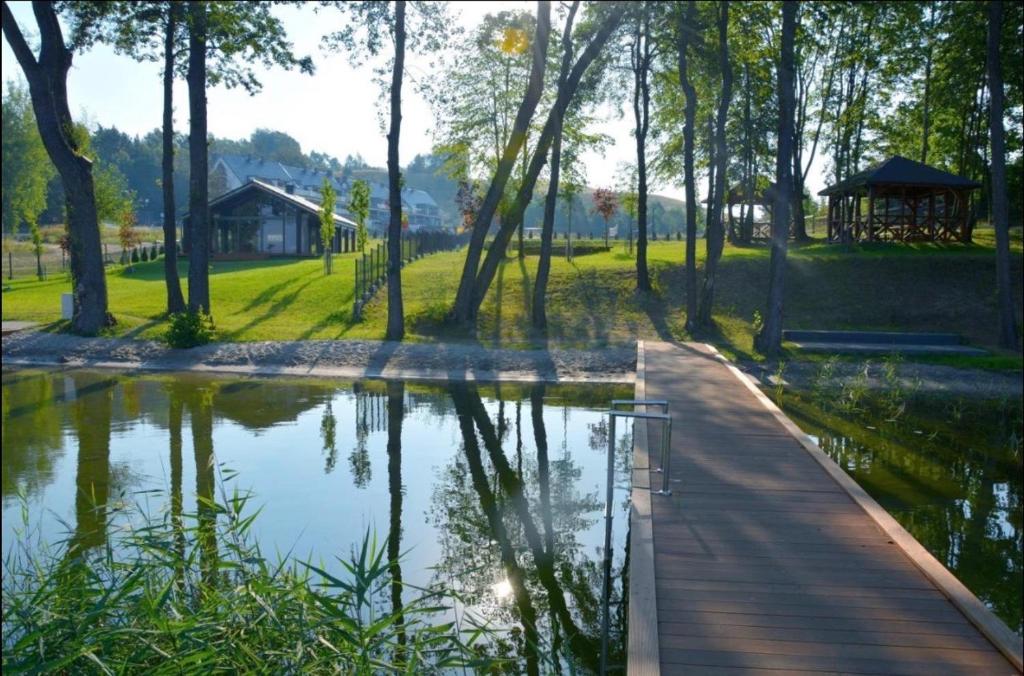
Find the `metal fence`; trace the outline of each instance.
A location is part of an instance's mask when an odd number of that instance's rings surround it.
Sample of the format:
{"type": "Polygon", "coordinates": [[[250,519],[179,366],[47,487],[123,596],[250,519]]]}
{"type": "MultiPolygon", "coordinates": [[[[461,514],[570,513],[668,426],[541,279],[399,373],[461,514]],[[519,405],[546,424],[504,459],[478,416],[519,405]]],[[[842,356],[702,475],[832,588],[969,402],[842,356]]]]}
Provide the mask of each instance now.
{"type": "MultiPolygon", "coordinates": [[[[371,247],[368,251],[355,259],[355,284],[353,317],[360,318],[363,308],[377,290],[386,283],[388,260],[388,242],[386,240],[371,247]]],[[[465,241],[465,237],[446,232],[422,232],[403,236],[401,240],[401,262],[402,266],[426,255],[440,251],[453,250],[461,246],[465,241]]]]}
{"type": "MultiPolygon", "coordinates": [[[[26,246],[20,246],[15,250],[9,249],[4,251],[0,263],[0,275],[5,280],[36,278],[38,272],[36,254],[26,246]]],[[[162,255],[163,246],[159,243],[146,243],[132,249],[124,249],[118,244],[102,243],[103,260],[105,266],[124,265],[130,261],[132,252],[136,252],[141,260],[141,254],[145,249],[149,260],[156,260],[152,254],[162,255]]],[[[44,279],[67,272],[69,263],[66,254],[56,245],[44,244],[39,260],[44,279]]]]}

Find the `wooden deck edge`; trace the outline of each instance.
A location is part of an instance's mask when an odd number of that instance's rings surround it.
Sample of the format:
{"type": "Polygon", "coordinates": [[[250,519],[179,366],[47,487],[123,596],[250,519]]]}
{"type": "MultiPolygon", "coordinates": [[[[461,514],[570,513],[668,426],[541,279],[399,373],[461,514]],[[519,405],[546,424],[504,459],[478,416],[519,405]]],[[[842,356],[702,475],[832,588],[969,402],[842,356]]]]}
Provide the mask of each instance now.
{"type": "Polygon", "coordinates": [[[713,346],[707,344],[710,350],[755,396],[762,404],[867,514],[904,554],[994,646],[1019,671],[1024,672],[1024,659],[1022,655],[1022,639],[1001,620],[941,563],[929,552],[837,464],[826,454],[769,398],[762,392],[755,381],[732,364],[713,346]]]}
{"type": "MultiPolygon", "coordinates": [[[[653,535],[646,421],[634,420],[633,470],[630,496],[629,541],[630,570],[628,604],[627,674],[634,676],[660,676],[660,656],[658,630],[654,565],[653,535]]],[[[637,341],[637,358],[635,388],[635,399],[645,399],[644,341],[637,341]]]]}

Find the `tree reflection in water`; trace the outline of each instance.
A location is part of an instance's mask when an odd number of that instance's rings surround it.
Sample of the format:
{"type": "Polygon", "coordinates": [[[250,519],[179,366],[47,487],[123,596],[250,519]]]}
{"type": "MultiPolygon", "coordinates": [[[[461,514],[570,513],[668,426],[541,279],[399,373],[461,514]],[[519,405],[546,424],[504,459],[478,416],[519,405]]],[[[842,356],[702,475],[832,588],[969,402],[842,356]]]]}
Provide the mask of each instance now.
{"type": "Polygon", "coordinates": [[[389,531],[387,551],[391,581],[391,595],[392,613],[397,619],[397,640],[398,650],[395,656],[395,664],[404,663],[405,657],[402,651],[406,643],[406,637],[402,612],[402,572],[399,560],[401,553],[403,492],[401,471],[402,463],[402,451],[401,438],[404,413],[404,383],[389,381],[387,385],[387,439],[389,503],[389,531]]]}
{"type": "Polygon", "coordinates": [[[75,506],[76,526],[68,547],[68,555],[74,556],[90,548],[103,546],[106,541],[107,518],[111,476],[110,467],[110,448],[112,401],[116,380],[86,373],[74,373],[71,377],[74,387],[75,397],[72,414],[78,445],[75,506]]]}
{"type": "MultiPolygon", "coordinates": [[[[462,437],[463,455],[452,460],[435,492],[434,522],[448,536],[443,539],[439,574],[458,582],[460,589],[488,615],[488,620],[511,628],[511,643],[495,643],[494,652],[511,660],[513,672],[561,671],[563,667],[593,671],[597,670],[601,573],[599,562],[584,556],[575,534],[594,522],[587,514],[601,509],[595,494],[580,496],[575,493],[573,478],[581,472],[568,457],[551,463],[543,418],[543,386],[537,386],[531,393],[531,417],[537,450],[536,461],[524,460],[524,470],[514,471],[501,446],[500,438],[475,387],[457,382],[449,386],[462,437]],[[492,602],[495,593],[507,589],[512,599],[511,607],[492,602]],[[504,579],[488,577],[500,569],[504,579]]],[[[622,663],[621,653],[612,662],[622,663]]]]}
{"type": "Polygon", "coordinates": [[[215,460],[213,444],[213,408],[214,388],[192,387],[187,390],[187,403],[190,417],[196,473],[197,525],[199,535],[200,567],[203,572],[204,582],[211,584],[215,582],[218,554],[216,527],[217,510],[214,493],[215,487],[215,460]]]}

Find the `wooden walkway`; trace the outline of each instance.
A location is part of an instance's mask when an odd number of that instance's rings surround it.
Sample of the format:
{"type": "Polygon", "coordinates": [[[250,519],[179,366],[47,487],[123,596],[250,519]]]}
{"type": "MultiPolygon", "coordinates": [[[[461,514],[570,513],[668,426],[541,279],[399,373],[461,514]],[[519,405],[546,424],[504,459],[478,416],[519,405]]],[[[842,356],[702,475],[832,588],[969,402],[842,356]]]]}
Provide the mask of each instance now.
{"type": "MultiPolygon", "coordinates": [[[[1009,674],[1020,672],[975,625],[994,620],[995,637],[1021,641],[994,617],[947,572],[903,531],[834,464],[794,434],[796,430],[707,346],[645,342],[638,370],[637,396],[669,400],[673,423],[672,496],[645,495],[644,482],[660,488],[662,475],[644,470],[645,456],[637,451],[632,525],[630,635],[630,673],[732,674],[736,673],[1009,674]],[[960,594],[962,605],[975,612],[974,625],[950,599],[960,594]],[[653,557],[653,585],[643,577],[653,557]],[[643,610],[656,604],[656,615],[643,610]]],[[[651,449],[659,448],[659,426],[651,422],[646,429],[651,449]]],[[[650,468],[661,466],[652,449],[650,468]]]]}

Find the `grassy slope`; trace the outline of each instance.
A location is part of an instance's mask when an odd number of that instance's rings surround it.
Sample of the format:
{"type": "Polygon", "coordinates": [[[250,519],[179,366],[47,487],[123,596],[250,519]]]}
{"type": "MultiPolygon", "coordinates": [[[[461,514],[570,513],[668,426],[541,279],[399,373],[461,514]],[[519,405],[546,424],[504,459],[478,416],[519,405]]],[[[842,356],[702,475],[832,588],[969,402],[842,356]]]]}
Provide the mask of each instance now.
{"type": "MultiPolygon", "coordinates": [[[[786,284],[786,325],[796,328],[844,328],[952,331],[966,335],[974,344],[991,345],[995,339],[994,263],[990,232],[981,231],[976,245],[866,245],[842,247],[813,244],[792,249],[786,284]]],[[[629,343],[636,338],[683,338],[683,243],[659,241],[651,244],[650,259],[657,291],[649,298],[634,292],[634,261],[619,247],[608,253],[580,256],[571,264],[555,258],[549,288],[549,332],[545,338],[529,331],[529,300],[537,258],[509,258],[501,268],[483,308],[476,340],[489,345],[523,346],[547,342],[579,346],[629,343]]],[[[274,340],[316,338],[382,338],[386,316],[385,294],[381,293],[368,305],[365,322],[352,323],[352,255],[337,257],[334,276],[322,276],[320,260],[214,263],[211,285],[215,318],[222,340],[274,340]]],[[[764,306],[768,251],[763,247],[727,247],[717,285],[717,334],[706,337],[734,356],[752,356],[753,313],[764,306]]],[[[463,252],[432,255],[405,268],[403,276],[408,339],[421,341],[469,339],[442,323],[454,295],[463,252]]],[[[120,321],[114,333],[155,338],[162,330],[162,262],[137,265],[136,273],[114,272],[109,275],[110,307],[120,321]]],[[[53,322],[59,317],[59,292],[70,290],[68,281],[15,281],[3,295],[3,318],[53,322]]],[[[1019,307],[1021,292],[1020,235],[1014,243],[1014,275],[1019,307]]]]}

